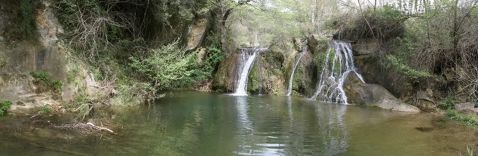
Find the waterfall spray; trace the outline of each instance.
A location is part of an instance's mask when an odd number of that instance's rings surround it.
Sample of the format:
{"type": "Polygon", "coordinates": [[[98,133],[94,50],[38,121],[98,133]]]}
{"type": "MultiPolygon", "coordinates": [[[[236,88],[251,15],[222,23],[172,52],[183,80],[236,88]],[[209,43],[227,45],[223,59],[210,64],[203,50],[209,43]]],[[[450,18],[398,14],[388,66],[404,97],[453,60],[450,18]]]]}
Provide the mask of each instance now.
{"type": "Polygon", "coordinates": [[[359,79],[364,83],[365,83],[362,77],[356,70],[353,60],[353,55],[351,45],[352,44],[340,41],[332,41],[331,46],[327,51],[324,64],[319,78],[319,82],[317,85],[316,91],[310,99],[320,98],[321,101],[348,104],[347,97],[343,88],[344,83],[350,73],[356,74],[359,79]]]}
{"type": "Polygon", "coordinates": [[[251,70],[254,63],[256,57],[259,52],[266,50],[263,48],[244,48],[246,49],[241,49],[241,56],[240,65],[241,67],[239,71],[239,79],[236,83],[236,89],[234,93],[231,95],[238,96],[247,96],[247,83],[250,70],[251,70]]]}
{"type": "Polygon", "coordinates": [[[307,51],[308,51],[307,47],[306,45],[303,49],[303,50],[299,55],[299,56],[294,65],[289,79],[288,90],[286,96],[291,96],[292,92],[293,81],[295,72],[300,62],[300,61],[307,51]]]}

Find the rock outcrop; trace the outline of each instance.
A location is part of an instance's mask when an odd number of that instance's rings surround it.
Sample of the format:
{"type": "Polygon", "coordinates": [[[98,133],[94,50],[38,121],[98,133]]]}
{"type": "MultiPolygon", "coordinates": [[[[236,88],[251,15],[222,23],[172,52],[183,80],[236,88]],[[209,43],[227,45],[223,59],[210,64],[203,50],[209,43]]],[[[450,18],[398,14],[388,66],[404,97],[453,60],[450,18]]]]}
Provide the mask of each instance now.
{"type": "Polygon", "coordinates": [[[348,96],[348,102],[353,104],[357,104],[371,106],[375,106],[381,108],[395,111],[412,112],[420,112],[420,109],[414,106],[404,103],[400,100],[395,97],[386,89],[380,85],[363,83],[354,76],[350,75],[344,89],[345,89],[346,93],[348,96]]]}
{"type": "Polygon", "coordinates": [[[190,26],[187,38],[186,49],[189,50],[193,50],[200,46],[203,41],[208,29],[209,21],[209,16],[205,16],[203,17],[199,17],[195,18],[191,26],[190,26]]]}
{"type": "Polygon", "coordinates": [[[7,32],[15,29],[12,24],[17,23],[16,19],[22,14],[18,13],[22,11],[17,2],[12,2],[7,6],[0,6],[0,22],[0,36],[4,36],[4,41],[0,43],[0,99],[12,101],[13,104],[10,110],[10,114],[27,115],[36,114],[41,107],[48,106],[52,111],[61,112],[65,111],[61,104],[64,102],[71,102],[79,91],[84,89],[86,93],[92,95],[97,95],[94,84],[95,82],[90,72],[78,61],[74,61],[68,53],[67,47],[60,43],[59,37],[64,31],[55,16],[51,5],[48,0],[42,0],[32,4],[33,14],[34,31],[29,38],[21,38],[15,37],[19,34],[12,34],[7,32]],[[37,72],[46,73],[51,81],[57,81],[61,83],[61,90],[57,92],[41,89],[41,85],[34,83],[36,80],[32,76],[32,72],[37,72]]]}

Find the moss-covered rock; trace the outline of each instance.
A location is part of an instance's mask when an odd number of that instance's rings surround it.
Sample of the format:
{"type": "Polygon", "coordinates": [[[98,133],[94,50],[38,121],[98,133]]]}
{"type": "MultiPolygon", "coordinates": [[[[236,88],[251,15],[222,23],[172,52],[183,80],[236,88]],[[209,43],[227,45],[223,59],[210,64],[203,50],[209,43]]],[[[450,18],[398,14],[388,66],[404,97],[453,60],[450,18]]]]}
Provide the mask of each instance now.
{"type": "Polygon", "coordinates": [[[273,55],[280,55],[278,54],[272,54],[275,52],[270,52],[262,53],[262,55],[257,58],[254,66],[250,73],[248,85],[248,91],[255,94],[267,94],[280,95],[284,95],[286,89],[284,85],[285,83],[285,78],[281,69],[281,62],[276,59],[271,58],[267,59],[269,57],[275,57],[273,55]],[[273,61],[267,61],[269,60],[275,60],[273,61]]]}

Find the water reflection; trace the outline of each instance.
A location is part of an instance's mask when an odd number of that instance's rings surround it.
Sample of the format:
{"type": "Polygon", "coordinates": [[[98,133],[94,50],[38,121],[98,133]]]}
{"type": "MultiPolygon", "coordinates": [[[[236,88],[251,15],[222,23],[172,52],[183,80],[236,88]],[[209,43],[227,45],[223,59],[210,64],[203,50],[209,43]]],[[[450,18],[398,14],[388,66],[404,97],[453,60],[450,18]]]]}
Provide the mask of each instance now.
{"type": "Polygon", "coordinates": [[[342,105],[332,104],[318,104],[316,110],[317,121],[319,125],[319,132],[322,139],[321,153],[324,155],[335,155],[346,151],[348,146],[348,135],[346,129],[344,120],[344,116],[346,112],[346,106],[342,105]]]}
{"type": "Polygon", "coordinates": [[[259,101],[253,97],[234,97],[237,114],[237,141],[238,145],[234,154],[239,155],[315,155],[334,155],[345,152],[348,146],[348,136],[344,120],[344,116],[346,112],[346,106],[331,104],[319,104],[301,100],[290,97],[283,97],[286,99],[262,99],[259,101]]]}
{"type": "Polygon", "coordinates": [[[252,146],[248,143],[250,143],[252,138],[250,137],[253,133],[252,134],[253,128],[251,122],[249,118],[248,109],[248,97],[244,96],[236,96],[238,97],[234,97],[236,108],[237,114],[238,134],[238,139],[239,143],[237,151],[233,152],[237,155],[250,155],[253,153],[252,146]]]}
{"type": "Polygon", "coordinates": [[[236,106],[238,117],[238,122],[240,129],[247,133],[252,130],[252,126],[251,122],[249,118],[248,109],[248,98],[245,96],[237,96],[239,97],[235,97],[236,102],[236,106]]]}

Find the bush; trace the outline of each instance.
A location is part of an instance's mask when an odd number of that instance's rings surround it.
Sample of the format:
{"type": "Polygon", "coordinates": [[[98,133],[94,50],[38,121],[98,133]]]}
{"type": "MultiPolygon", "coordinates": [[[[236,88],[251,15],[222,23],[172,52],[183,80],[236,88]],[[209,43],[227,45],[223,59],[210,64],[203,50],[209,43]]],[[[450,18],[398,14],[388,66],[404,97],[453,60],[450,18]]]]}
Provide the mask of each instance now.
{"type": "Polygon", "coordinates": [[[393,38],[397,36],[402,36],[404,32],[404,27],[403,23],[407,18],[400,11],[389,6],[384,6],[383,8],[371,9],[365,10],[362,15],[357,17],[351,21],[347,19],[342,21],[337,21],[342,23],[335,25],[339,28],[345,28],[341,34],[337,34],[336,38],[340,39],[353,40],[372,38],[383,40],[387,40],[393,38]]]}
{"type": "Polygon", "coordinates": [[[455,99],[450,97],[448,97],[443,100],[439,102],[438,107],[441,109],[446,110],[450,110],[455,109],[455,99]]]}
{"type": "Polygon", "coordinates": [[[50,106],[46,105],[44,107],[43,105],[40,109],[39,113],[42,114],[48,115],[49,114],[52,112],[52,108],[50,106]]]}
{"type": "Polygon", "coordinates": [[[11,101],[0,101],[0,117],[6,115],[9,108],[11,107],[12,103],[11,101]]]}
{"type": "Polygon", "coordinates": [[[427,78],[432,76],[430,73],[423,71],[416,70],[409,66],[403,61],[392,55],[388,55],[387,57],[386,55],[387,65],[408,77],[412,79],[427,78]]]}
{"type": "Polygon", "coordinates": [[[53,80],[50,75],[46,72],[41,71],[39,72],[32,72],[30,73],[33,78],[35,79],[34,82],[40,85],[46,86],[45,87],[49,90],[53,90],[51,91],[57,92],[61,91],[63,84],[61,81],[57,80],[53,80]]]}
{"type": "Polygon", "coordinates": [[[166,90],[187,87],[195,83],[206,79],[211,78],[216,66],[223,58],[222,52],[217,47],[208,48],[206,60],[201,65],[197,61],[197,57],[198,51],[188,53],[180,48],[179,49],[178,42],[174,42],[158,49],[154,49],[151,51],[151,55],[144,58],[136,57],[130,57],[132,63],[129,65],[144,77],[152,82],[155,82],[159,90],[166,90]]]}

